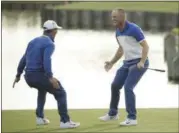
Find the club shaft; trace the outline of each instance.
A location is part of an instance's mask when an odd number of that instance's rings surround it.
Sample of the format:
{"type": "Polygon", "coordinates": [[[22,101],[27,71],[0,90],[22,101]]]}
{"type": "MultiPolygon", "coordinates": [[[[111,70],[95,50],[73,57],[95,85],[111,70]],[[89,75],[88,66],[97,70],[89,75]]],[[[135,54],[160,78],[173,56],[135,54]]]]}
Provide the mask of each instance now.
{"type": "Polygon", "coordinates": [[[165,72],[165,70],[160,69],[148,68],[147,69],[156,71],[165,72]]]}
{"type": "Polygon", "coordinates": [[[165,72],[165,70],[161,69],[157,69],[153,68],[145,67],[147,69],[160,72],[165,72]]]}

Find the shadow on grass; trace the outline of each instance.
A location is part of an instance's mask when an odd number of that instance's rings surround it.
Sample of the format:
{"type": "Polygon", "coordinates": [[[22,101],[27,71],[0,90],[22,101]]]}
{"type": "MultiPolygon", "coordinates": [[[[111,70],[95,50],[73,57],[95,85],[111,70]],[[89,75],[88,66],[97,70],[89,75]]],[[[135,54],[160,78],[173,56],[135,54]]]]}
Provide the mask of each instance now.
{"type": "Polygon", "coordinates": [[[106,131],[110,132],[110,130],[120,129],[118,130],[123,129],[125,128],[128,129],[135,127],[136,126],[126,126],[114,125],[113,123],[113,126],[109,126],[105,128],[99,130],[95,130],[92,132],[101,132],[106,131]]]}
{"type": "MultiPolygon", "coordinates": [[[[64,129],[56,128],[45,131],[48,132],[52,132],[63,131],[61,132],[68,130],[68,132],[72,131],[73,132],[83,132],[92,131],[93,133],[93,129],[100,129],[100,131],[102,131],[106,129],[109,129],[109,125],[110,126],[112,125],[108,123],[102,123],[100,124],[96,124],[86,127],[81,127],[73,129],[64,129]]],[[[94,130],[97,131],[99,130],[94,130]]]]}
{"type": "Polygon", "coordinates": [[[109,131],[109,133],[111,129],[112,130],[124,128],[130,128],[125,126],[120,126],[115,123],[97,123],[99,124],[94,124],[89,126],[70,129],[60,129],[60,127],[56,128],[45,126],[37,126],[36,128],[28,129],[20,130],[15,133],[23,132],[21,133],[32,132],[90,132],[88,131],[93,132],[100,132],[109,131]],[[43,131],[40,131],[41,130],[43,131]]]}
{"type": "Polygon", "coordinates": [[[22,133],[31,132],[35,132],[43,129],[43,131],[46,127],[47,128],[49,127],[47,125],[43,126],[45,125],[41,126],[38,126],[34,128],[21,130],[14,132],[15,133],[22,133]]]}

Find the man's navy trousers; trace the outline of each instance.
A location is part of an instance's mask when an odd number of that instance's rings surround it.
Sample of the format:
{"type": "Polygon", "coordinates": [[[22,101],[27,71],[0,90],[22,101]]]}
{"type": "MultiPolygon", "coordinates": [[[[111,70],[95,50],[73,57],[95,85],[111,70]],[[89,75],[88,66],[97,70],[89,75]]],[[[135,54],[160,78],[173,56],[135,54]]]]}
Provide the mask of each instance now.
{"type": "Polygon", "coordinates": [[[135,95],[133,91],[133,90],[143,75],[146,71],[147,69],[145,68],[149,66],[149,63],[148,58],[146,61],[144,66],[145,66],[144,68],[140,69],[137,67],[137,63],[141,60],[139,59],[133,59],[135,60],[125,61],[122,67],[118,69],[118,70],[115,77],[113,83],[112,81],[111,90],[111,99],[110,106],[109,115],[112,116],[116,115],[118,111],[118,107],[120,91],[119,91],[124,85],[125,98],[126,110],[128,114],[128,116],[127,117],[131,119],[136,119],[136,114],[135,95]]]}
{"type": "Polygon", "coordinates": [[[38,93],[37,104],[36,114],[37,116],[42,118],[44,117],[44,113],[43,110],[46,98],[46,96],[47,92],[48,92],[54,95],[54,96],[57,101],[57,104],[60,117],[61,115],[61,120],[62,122],[66,122],[70,120],[69,119],[67,108],[66,93],[66,92],[60,83],[59,81],[59,85],[61,87],[57,89],[53,88],[52,84],[50,82],[48,77],[42,72],[26,72],[24,77],[28,85],[31,87],[38,89],[38,93]]]}

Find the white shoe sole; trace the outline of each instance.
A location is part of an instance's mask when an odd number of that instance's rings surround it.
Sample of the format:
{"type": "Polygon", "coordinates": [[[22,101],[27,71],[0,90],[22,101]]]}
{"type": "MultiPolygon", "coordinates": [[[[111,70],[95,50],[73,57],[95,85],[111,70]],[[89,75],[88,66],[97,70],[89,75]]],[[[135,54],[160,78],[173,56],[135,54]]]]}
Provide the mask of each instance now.
{"type": "Polygon", "coordinates": [[[137,126],[137,124],[133,124],[127,125],[121,125],[120,123],[120,126],[137,126]]]}
{"type": "Polygon", "coordinates": [[[136,126],[138,124],[123,124],[121,123],[118,125],[123,126],[136,126]]]}
{"type": "Polygon", "coordinates": [[[41,123],[35,122],[37,123],[35,124],[39,126],[43,125],[47,125],[51,122],[41,123]]]}
{"type": "Polygon", "coordinates": [[[48,123],[37,123],[35,124],[39,126],[42,125],[47,125],[51,122],[46,122],[48,123]]]}
{"type": "Polygon", "coordinates": [[[76,123],[75,126],[60,126],[61,129],[71,129],[76,128],[80,126],[80,123],[76,123]]]}

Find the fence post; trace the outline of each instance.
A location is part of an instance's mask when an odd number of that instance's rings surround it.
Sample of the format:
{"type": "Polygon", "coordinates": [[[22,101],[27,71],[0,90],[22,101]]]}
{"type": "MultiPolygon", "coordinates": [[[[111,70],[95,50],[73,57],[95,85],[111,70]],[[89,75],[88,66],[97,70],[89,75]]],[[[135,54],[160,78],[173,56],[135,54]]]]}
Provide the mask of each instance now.
{"type": "Polygon", "coordinates": [[[164,58],[167,64],[168,72],[168,81],[170,82],[179,83],[179,32],[175,32],[179,30],[177,29],[173,29],[172,31],[165,36],[164,41],[164,58]]]}

